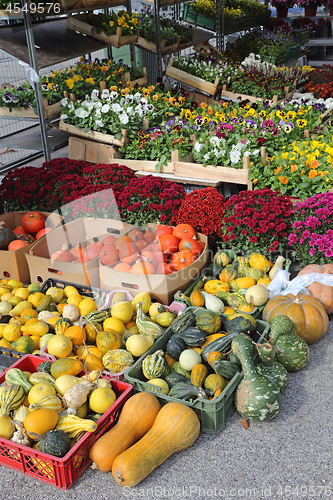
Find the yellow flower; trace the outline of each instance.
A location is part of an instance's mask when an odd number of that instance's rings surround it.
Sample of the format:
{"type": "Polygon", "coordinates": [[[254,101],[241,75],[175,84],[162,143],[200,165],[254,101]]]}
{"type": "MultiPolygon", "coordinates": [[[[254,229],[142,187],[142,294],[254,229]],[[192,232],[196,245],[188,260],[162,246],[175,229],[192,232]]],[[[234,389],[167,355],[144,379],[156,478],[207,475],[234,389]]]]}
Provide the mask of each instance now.
{"type": "Polygon", "coordinates": [[[287,119],[290,120],[296,119],[294,118],[297,116],[296,112],[292,111],[288,111],[287,115],[287,119]]]}
{"type": "Polygon", "coordinates": [[[74,75],[73,78],[73,80],[75,83],[79,81],[81,81],[84,79],[79,75],[74,75]]]}
{"type": "Polygon", "coordinates": [[[89,83],[93,85],[95,84],[95,82],[93,78],[88,78],[85,80],[88,84],[89,83]]]}
{"type": "Polygon", "coordinates": [[[307,120],[298,119],[297,122],[297,126],[300,128],[304,128],[307,124],[307,120]]]}
{"type": "Polygon", "coordinates": [[[111,27],[115,26],[114,25],[114,21],[110,20],[112,21],[109,21],[110,28],[111,27]]]}
{"type": "Polygon", "coordinates": [[[288,159],[289,153],[287,152],[283,152],[281,155],[282,159],[288,159]]]}
{"type": "Polygon", "coordinates": [[[53,90],[54,84],[52,83],[48,83],[48,85],[49,89],[53,90]]]}
{"type": "Polygon", "coordinates": [[[117,91],[118,89],[119,88],[115,85],[110,87],[110,91],[117,91]]]}
{"type": "Polygon", "coordinates": [[[74,85],[74,83],[73,79],[69,79],[65,80],[65,82],[66,84],[70,90],[73,89],[74,85]]]}

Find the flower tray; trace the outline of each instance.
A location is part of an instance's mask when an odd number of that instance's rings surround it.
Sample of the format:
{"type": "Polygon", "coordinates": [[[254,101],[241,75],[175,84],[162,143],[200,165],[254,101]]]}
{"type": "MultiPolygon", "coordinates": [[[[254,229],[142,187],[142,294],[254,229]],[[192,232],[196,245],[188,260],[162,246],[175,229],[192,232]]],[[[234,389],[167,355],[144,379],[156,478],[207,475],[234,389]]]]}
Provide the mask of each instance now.
{"type": "MultiPolygon", "coordinates": [[[[38,119],[38,114],[34,112],[33,108],[26,108],[20,107],[16,108],[12,108],[11,112],[8,107],[0,107],[0,116],[3,117],[13,118],[32,119],[38,119]]],[[[60,102],[49,105],[47,99],[43,99],[43,102],[45,114],[45,118],[48,119],[61,113],[61,104],[60,102]]]]}
{"type": "MultiPolygon", "coordinates": [[[[145,391],[146,392],[152,392],[159,400],[162,405],[166,404],[173,401],[181,402],[194,410],[200,420],[201,428],[202,433],[215,434],[221,431],[235,410],[234,401],[234,393],[239,383],[243,377],[243,373],[237,373],[231,380],[219,396],[215,399],[210,401],[202,398],[196,398],[193,402],[181,400],[163,394],[161,389],[148,383],[142,372],[142,365],[144,358],[160,349],[164,351],[167,343],[173,335],[170,328],[160,338],[156,340],[151,348],[125,372],[125,381],[132,384],[135,392],[145,391]]],[[[270,325],[266,321],[257,320],[257,331],[252,335],[255,342],[262,343],[268,336],[270,325]]]]}
{"type": "MultiPolygon", "coordinates": [[[[157,53],[157,47],[155,42],[151,42],[139,36],[137,43],[136,41],[136,46],[142,49],[146,50],[155,54],[157,53]]],[[[178,38],[177,42],[174,44],[166,46],[166,40],[164,39],[161,40],[161,50],[163,55],[166,54],[172,53],[178,50],[180,42],[180,38],[178,38]]]]}
{"type": "Polygon", "coordinates": [[[208,29],[209,30],[215,31],[216,29],[216,20],[215,18],[206,16],[202,14],[196,12],[192,7],[190,3],[185,3],[184,8],[183,15],[183,19],[188,22],[197,26],[208,29]]]}
{"type": "Polygon", "coordinates": [[[84,129],[63,121],[64,120],[59,120],[59,130],[61,130],[69,133],[75,135],[89,139],[91,139],[101,143],[117,145],[118,146],[122,146],[128,142],[127,131],[123,129],[122,134],[120,139],[115,139],[114,135],[94,131],[92,130],[86,133],[84,129]]]}
{"type": "Polygon", "coordinates": [[[112,35],[107,35],[103,32],[99,33],[96,33],[96,28],[87,22],[88,18],[88,14],[82,14],[74,15],[70,14],[67,18],[67,28],[71,30],[78,31],[83,34],[87,35],[107,43],[112,46],[119,48],[123,46],[138,41],[138,35],[136,34],[122,36],[122,27],[118,26],[116,30],[116,34],[112,35]]]}
{"type": "Polygon", "coordinates": [[[269,105],[273,105],[277,103],[282,101],[284,99],[291,99],[294,93],[294,91],[289,92],[289,87],[285,87],[285,93],[286,91],[284,98],[279,100],[277,96],[273,96],[273,99],[264,99],[257,97],[254,96],[237,93],[232,92],[232,90],[227,90],[227,86],[223,85],[222,91],[221,94],[221,98],[227,98],[236,101],[248,100],[252,102],[263,101],[268,101],[269,105]]]}
{"type": "Polygon", "coordinates": [[[235,184],[239,184],[246,185],[249,190],[252,190],[252,183],[249,179],[250,166],[249,165],[250,161],[248,156],[243,157],[243,168],[241,169],[220,166],[204,165],[197,163],[178,161],[178,151],[172,151],[172,157],[174,164],[174,170],[175,176],[199,179],[207,179],[235,184]]]}
{"type": "Polygon", "coordinates": [[[146,67],[143,67],[142,70],[144,74],[144,76],[140,78],[135,80],[131,80],[130,78],[130,74],[129,72],[125,72],[124,77],[124,85],[126,85],[128,81],[131,81],[131,84],[134,88],[147,85],[148,81],[146,70],[146,67]]]}
{"type": "Polygon", "coordinates": [[[166,75],[201,91],[213,96],[218,92],[219,88],[218,86],[219,82],[219,78],[217,77],[214,83],[208,82],[198,77],[185,72],[177,68],[172,65],[174,59],[170,58],[166,71],[166,75]]]}
{"type": "MultiPolygon", "coordinates": [[[[122,407],[126,400],[130,397],[133,387],[129,384],[121,381],[109,379],[112,385],[112,389],[116,393],[117,399],[113,404],[100,418],[97,422],[97,430],[93,433],[86,432],[62,459],[0,437],[0,464],[23,473],[28,476],[39,480],[55,487],[66,490],[72,487],[79,478],[85,471],[91,463],[89,456],[90,449],[99,437],[115,425],[122,407]]],[[[25,355],[14,364],[11,368],[17,368],[23,371],[35,372],[40,365],[46,358],[29,355],[25,355]]],[[[5,371],[0,376],[0,384],[5,382],[5,371]]]]}

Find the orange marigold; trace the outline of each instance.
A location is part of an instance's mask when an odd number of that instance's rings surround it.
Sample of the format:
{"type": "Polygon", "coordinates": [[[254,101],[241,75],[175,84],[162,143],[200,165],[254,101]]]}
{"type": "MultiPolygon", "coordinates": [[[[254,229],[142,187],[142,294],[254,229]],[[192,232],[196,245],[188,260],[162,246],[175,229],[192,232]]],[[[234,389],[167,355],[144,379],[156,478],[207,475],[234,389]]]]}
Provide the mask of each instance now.
{"type": "Polygon", "coordinates": [[[312,179],[317,176],[317,171],[314,169],[312,169],[310,170],[308,175],[310,179],[312,179]]]}
{"type": "Polygon", "coordinates": [[[292,164],[294,165],[291,165],[290,169],[292,173],[298,170],[298,166],[296,164],[292,164]]]}
{"type": "Polygon", "coordinates": [[[288,178],[285,177],[281,175],[280,177],[279,175],[279,180],[282,184],[286,185],[288,182],[288,178]]]}

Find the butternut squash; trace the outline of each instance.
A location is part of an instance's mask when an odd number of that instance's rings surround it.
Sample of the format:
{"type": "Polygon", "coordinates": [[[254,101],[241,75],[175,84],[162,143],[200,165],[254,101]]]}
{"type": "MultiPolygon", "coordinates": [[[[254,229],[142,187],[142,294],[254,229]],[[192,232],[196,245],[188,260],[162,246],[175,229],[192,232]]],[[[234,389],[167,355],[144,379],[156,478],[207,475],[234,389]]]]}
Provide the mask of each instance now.
{"type": "Polygon", "coordinates": [[[200,422],[195,412],[187,406],[178,402],[170,402],[163,406],[159,412],[152,427],[139,441],[116,457],[112,466],[112,473],[115,480],[121,486],[133,487],[139,483],[152,472],[155,468],[166,460],[172,454],[187,448],[194,443],[198,436],[200,431],[200,422]]]}
{"type": "Polygon", "coordinates": [[[110,472],[115,458],[146,434],[152,426],[159,411],[161,406],[157,398],[151,393],[142,392],[134,395],[127,400],[124,405],[117,424],[94,443],[90,451],[90,459],[101,472],[110,472]]]}

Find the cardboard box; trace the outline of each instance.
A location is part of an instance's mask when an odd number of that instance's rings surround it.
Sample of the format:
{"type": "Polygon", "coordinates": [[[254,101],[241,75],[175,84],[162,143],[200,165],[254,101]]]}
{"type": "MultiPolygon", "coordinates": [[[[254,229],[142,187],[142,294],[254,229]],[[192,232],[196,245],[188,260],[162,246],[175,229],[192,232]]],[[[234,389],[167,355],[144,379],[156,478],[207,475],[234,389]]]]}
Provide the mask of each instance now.
{"type": "MultiPolygon", "coordinates": [[[[189,283],[199,277],[202,271],[207,264],[209,259],[208,242],[207,237],[201,233],[197,233],[198,239],[205,242],[205,247],[202,253],[197,260],[180,271],[174,272],[168,275],[156,275],[133,274],[116,271],[111,268],[101,264],[99,268],[100,272],[100,287],[106,290],[112,290],[115,288],[119,288],[130,291],[134,296],[140,292],[145,291],[150,293],[151,297],[166,305],[170,304],[173,300],[174,293],[179,290],[184,291],[189,285],[189,283]]],[[[149,227],[157,228],[156,224],[149,224],[149,227]]]]}
{"type": "Polygon", "coordinates": [[[30,272],[31,280],[34,282],[42,283],[49,278],[57,278],[67,282],[90,286],[100,288],[99,273],[99,259],[96,258],[86,264],[74,262],[63,262],[50,259],[50,256],[55,252],[61,249],[64,244],[74,246],[80,242],[83,248],[96,237],[106,236],[108,233],[117,235],[126,232],[128,225],[120,221],[108,219],[81,218],[65,224],[46,235],[44,239],[37,242],[32,246],[26,256],[30,272]]]}
{"type": "MultiPolygon", "coordinates": [[[[35,243],[34,242],[16,251],[5,251],[7,250],[0,251],[0,270],[1,278],[16,279],[26,284],[31,282],[30,278],[29,267],[27,262],[25,256],[28,253],[35,243]]],[[[11,212],[0,215],[0,222],[5,222],[4,226],[12,230],[21,225],[22,217],[28,212],[23,211],[11,212]]],[[[41,212],[46,219],[46,227],[54,228],[61,223],[62,217],[55,213],[41,212]]],[[[42,237],[39,241],[41,241],[46,237],[42,237]]]]}

